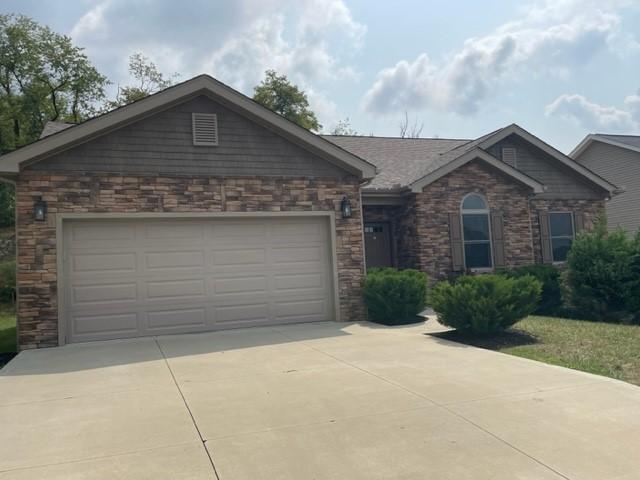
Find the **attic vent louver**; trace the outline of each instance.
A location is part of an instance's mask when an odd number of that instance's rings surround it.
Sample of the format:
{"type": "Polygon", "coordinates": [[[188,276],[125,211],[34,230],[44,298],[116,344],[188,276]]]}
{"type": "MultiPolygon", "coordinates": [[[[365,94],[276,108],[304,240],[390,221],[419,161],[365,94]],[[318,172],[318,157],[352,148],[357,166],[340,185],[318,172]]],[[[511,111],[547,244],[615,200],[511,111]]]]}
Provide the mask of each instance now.
{"type": "Polygon", "coordinates": [[[517,149],[514,147],[502,147],[502,160],[507,164],[512,167],[516,168],[517,164],[517,149]]]}
{"type": "Polygon", "coordinates": [[[200,113],[192,113],[192,121],[193,143],[196,146],[218,146],[218,139],[217,118],[216,114],[200,113]]]}

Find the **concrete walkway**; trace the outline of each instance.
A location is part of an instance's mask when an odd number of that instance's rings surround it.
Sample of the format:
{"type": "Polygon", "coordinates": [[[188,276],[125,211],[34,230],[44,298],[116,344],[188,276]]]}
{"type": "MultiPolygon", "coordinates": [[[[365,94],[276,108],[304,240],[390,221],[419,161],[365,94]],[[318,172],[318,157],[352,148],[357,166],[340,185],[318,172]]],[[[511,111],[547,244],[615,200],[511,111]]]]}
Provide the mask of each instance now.
{"type": "Polygon", "coordinates": [[[324,323],[71,345],[60,348],[20,353],[0,374],[0,479],[221,479],[225,480],[388,479],[528,479],[625,480],[640,479],[640,388],[612,380],[444,341],[424,334],[430,324],[399,328],[387,328],[370,325],[324,323]]]}

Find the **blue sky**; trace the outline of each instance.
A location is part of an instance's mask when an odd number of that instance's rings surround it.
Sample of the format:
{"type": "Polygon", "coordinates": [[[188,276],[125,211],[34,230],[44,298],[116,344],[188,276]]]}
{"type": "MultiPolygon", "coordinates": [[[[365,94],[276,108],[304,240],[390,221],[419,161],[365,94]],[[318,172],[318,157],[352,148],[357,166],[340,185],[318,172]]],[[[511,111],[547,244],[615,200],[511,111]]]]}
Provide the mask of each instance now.
{"type": "Polygon", "coordinates": [[[177,72],[183,80],[200,73],[208,73],[249,95],[268,67],[284,73],[308,92],[312,104],[327,132],[345,117],[359,133],[396,136],[405,110],[411,121],[423,125],[422,136],[472,138],[515,122],[562,150],[569,151],[587,132],[640,133],[640,33],[640,0],[505,0],[461,1],[449,0],[378,2],[367,0],[246,0],[225,1],[201,0],[85,0],[71,1],[3,0],[0,9],[5,13],[23,13],[71,37],[84,48],[98,69],[116,83],[127,83],[127,56],[141,51],[168,74],[177,72]]]}

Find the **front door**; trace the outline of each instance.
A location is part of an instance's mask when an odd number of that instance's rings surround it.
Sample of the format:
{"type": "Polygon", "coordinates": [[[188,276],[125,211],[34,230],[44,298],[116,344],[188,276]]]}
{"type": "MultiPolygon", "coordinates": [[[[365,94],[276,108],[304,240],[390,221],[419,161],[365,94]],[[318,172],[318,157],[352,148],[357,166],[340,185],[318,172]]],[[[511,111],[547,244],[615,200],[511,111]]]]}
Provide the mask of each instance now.
{"type": "Polygon", "coordinates": [[[367,267],[387,267],[392,266],[391,244],[390,237],[390,227],[389,223],[364,223],[365,248],[366,262],[367,267]]]}

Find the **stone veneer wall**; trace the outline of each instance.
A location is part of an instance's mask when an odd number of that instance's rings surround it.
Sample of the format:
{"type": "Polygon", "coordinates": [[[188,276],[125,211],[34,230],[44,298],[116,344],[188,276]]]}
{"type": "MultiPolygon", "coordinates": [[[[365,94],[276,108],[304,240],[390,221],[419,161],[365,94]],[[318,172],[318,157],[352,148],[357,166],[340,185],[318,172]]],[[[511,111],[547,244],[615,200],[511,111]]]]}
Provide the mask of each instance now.
{"type": "Polygon", "coordinates": [[[356,178],[342,179],[330,178],[233,177],[122,175],[110,173],[58,173],[25,171],[20,174],[16,187],[18,245],[17,280],[19,300],[17,312],[19,349],[25,349],[58,345],[58,314],[56,246],[56,213],[200,212],[245,211],[336,211],[336,240],[339,296],[342,320],[352,321],[365,319],[361,295],[361,283],[363,275],[363,249],[359,199],[359,184],[356,178]],[[34,201],[41,196],[48,204],[48,218],[46,222],[34,222],[32,215],[34,201]],[[353,217],[343,220],[340,211],[340,203],[344,195],[348,195],[353,207],[353,217]]]}
{"type": "Polygon", "coordinates": [[[542,244],[540,231],[539,212],[581,212],[584,219],[584,229],[589,230],[593,229],[599,216],[604,215],[605,205],[605,200],[583,199],[569,200],[565,199],[559,200],[534,198],[530,200],[532,230],[533,234],[534,256],[536,263],[542,263],[542,244]]]}
{"type": "Polygon", "coordinates": [[[415,195],[415,211],[417,238],[417,252],[412,253],[417,259],[416,266],[426,272],[431,282],[445,278],[452,274],[452,260],[448,213],[459,213],[463,197],[469,193],[474,192],[481,194],[485,197],[492,211],[501,211],[503,215],[505,259],[507,267],[511,267],[533,263],[532,233],[530,220],[529,203],[530,189],[507,178],[497,171],[478,162],[470,162],[425,187],[422,192],[415,195]]]}

